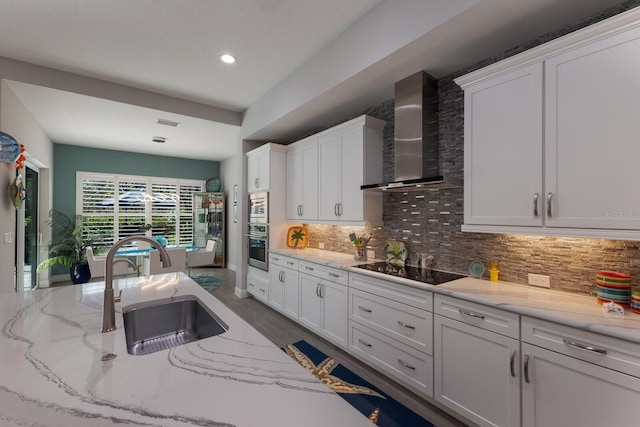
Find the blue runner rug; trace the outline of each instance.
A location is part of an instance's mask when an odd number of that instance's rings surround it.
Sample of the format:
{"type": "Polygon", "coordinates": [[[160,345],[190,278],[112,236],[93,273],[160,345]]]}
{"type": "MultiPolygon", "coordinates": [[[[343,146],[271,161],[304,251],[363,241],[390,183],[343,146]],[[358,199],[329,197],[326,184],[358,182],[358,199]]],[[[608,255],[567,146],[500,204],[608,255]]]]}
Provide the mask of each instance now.
{"type": "Polygon", "coordinates": [[[204,289],[209,292],[211,292],[219,287],[221,283],[220,279],[214,276],[206,274],[194,274],[189,277],[196,282],[204,289]]]}
{"type": "Polygon", "coordinates": [[[380,427],[434,427],[433,424],[423,418],[340,364],[303,340],[286,346],[282,349],[290,356],[353,406],[380,427]]]}

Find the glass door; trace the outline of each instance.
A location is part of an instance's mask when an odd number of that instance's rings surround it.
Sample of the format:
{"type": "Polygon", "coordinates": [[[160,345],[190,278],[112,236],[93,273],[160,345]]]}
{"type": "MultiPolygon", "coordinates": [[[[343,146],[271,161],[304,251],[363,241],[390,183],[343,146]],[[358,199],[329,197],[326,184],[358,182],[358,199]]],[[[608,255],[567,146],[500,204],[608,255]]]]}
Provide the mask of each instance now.
{"type": "Polygon", "coordinates": [[[36,288],[38,282],[36,269],[38,264],[38,246],[39,234],[38,225],[39,221],[38,212],[38,203],[39,173],[36,167],[25,165],[24,169],[20,172],[23,178],[26,195],[22,208],[16,211],[16,269],[17,273],[16,282],[16,291],[28,291],[36,288]]]}

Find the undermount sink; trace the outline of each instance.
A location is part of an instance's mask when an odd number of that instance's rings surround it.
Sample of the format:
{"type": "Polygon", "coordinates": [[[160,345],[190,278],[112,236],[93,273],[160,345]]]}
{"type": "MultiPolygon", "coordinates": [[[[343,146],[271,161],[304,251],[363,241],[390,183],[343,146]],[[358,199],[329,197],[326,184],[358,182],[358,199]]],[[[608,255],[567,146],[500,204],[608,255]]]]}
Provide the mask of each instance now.
{"type": "Polygon", "coordinates": [[[177,299],[170,299],[151,301],[133,305],[123,308],[124,327],[128,353],[134,355],[143,355],[167,349],[224,333],[229,327],[194,296],[184,296],[177,299]]]}

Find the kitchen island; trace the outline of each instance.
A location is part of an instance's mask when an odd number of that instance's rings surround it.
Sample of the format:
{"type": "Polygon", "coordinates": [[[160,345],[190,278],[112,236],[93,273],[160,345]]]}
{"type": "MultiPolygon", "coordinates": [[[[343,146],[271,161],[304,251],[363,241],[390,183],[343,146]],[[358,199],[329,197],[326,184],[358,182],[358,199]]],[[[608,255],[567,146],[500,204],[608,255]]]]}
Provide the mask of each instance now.
{"type": "Polygon", "coordinates": [[[161,275],[114,280],[115,291],[122,290],[122,302],[116,304],[116,331],[101,333],[104,282],[46,289],[0,296],[0,425],[93,426],[119,425],[206,426],[370,426],[371,422],[207,292],[181,272],[161,275]],[[139,302],[179,297],[186,295],[195,296],[228,326],[228,330],[220,335],[143,356],[128,355],[123,324],[122,309],[139,302]],[[103,356],[115,354],[115,358],[103,361],[103,356]]]}

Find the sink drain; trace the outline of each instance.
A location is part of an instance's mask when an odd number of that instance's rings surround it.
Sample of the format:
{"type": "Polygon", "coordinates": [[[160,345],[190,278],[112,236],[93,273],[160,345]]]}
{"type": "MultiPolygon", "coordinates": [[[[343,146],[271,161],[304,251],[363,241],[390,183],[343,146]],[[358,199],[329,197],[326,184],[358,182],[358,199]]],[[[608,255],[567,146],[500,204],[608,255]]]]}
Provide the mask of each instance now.
{"type": "Polygon", "coordinates": [[[113,353],[106,353],[101,357],[101,361],[107,361],[112,360],[117,357],[117,354],[113,353]]]}

